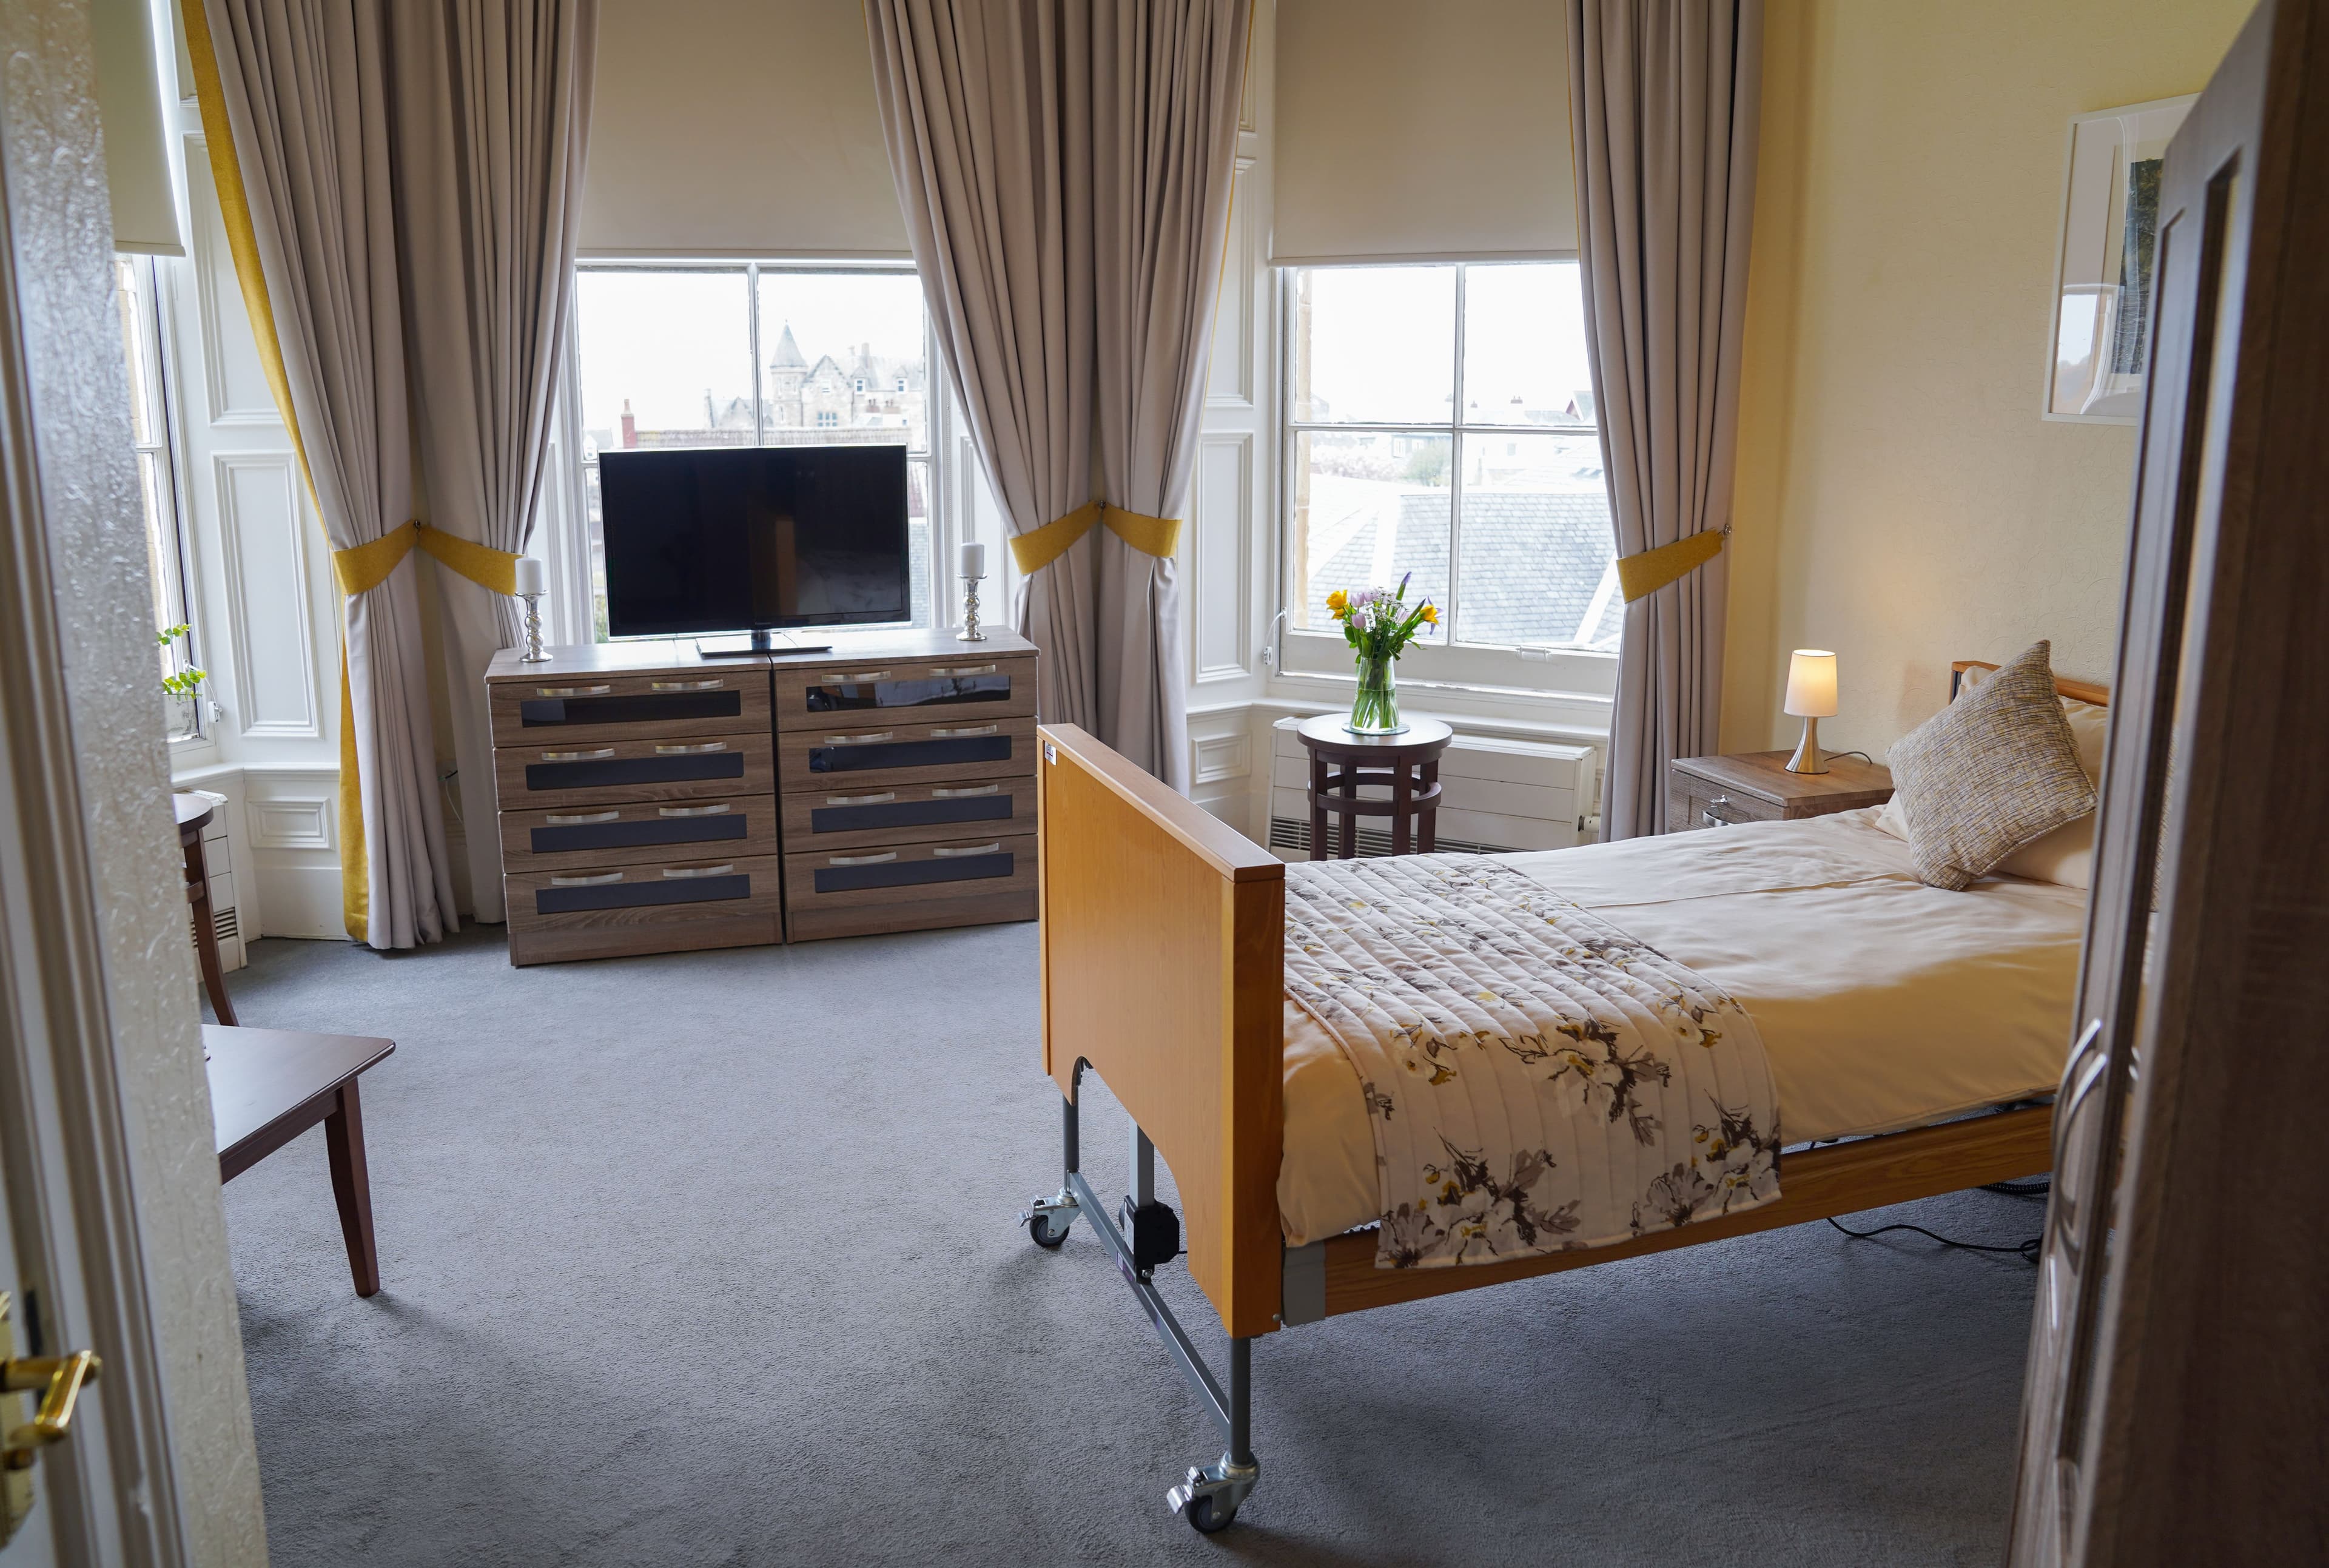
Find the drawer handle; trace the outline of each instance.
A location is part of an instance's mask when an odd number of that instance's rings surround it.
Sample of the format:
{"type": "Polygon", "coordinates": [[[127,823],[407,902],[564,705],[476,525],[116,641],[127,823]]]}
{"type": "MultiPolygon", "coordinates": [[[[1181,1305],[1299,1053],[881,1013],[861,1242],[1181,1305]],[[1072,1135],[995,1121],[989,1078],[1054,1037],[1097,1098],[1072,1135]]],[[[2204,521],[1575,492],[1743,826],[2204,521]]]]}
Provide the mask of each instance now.
{"type": "Polygon", "coordinates": [[[893,861],[898,858],[898,851],[891,851],[863,855],[835,855],[829,857],[828,864],[835,866],[851,866],[873,864],[893,861]]]}
{"type": "Polygon", "coordinates": [[[1709,801],[1702,815],[1702,823],[1707,827],[1719,827],[1735,825],[1736,819],[1718,815],[1717,808],[1726,807],[1731,804],[1727,796],[1719,796],[1709,801]]]}
{"type": "Polygon", "coordinates": [[[550,880],[552,886],[564,887],[576,887],[619,883],[625,880],[626,873],[617,871],[604,874],[579,875],[552,875],[550,880]]]}
{"type": "Polygon", "coordinates": [[[547,825],[561,827],[590,825],[619,820],[623,813],[619,809],[581,815],[550,815],[545,819],[547,825]]]}
{"type": "Polygon", "coordinates": [[[541,754],[545,762],[561,762],[604,759],[613,757],[616,753],[616,748],[609,746],[586,751],[545,751],[541,754]]]}
{"type": "Polygon", "coordinates": [[[830,806],[861,806],[885,803],[896,800],[896,792],[892,790],[872,794],[853,796],[828,796],[825,803],[830,806]]]}
{"type": "Polygon", "coordinates": [[[933,666],[929,673],[934,676],[942,677],[962,677],[995,674],[999,669],[997,665],[990,663],[985,665],[946,667],[933,666]]]}
{"type": "Polygon", "coordinates": [[[881,670],[856,673],[840,677],[843,683],[877,682],[891,678],[891,671],[884,669],[881,670]]]}
{"type": "Polygon", "coordinates": [[[698,817],[726,814],[731,809],[731,803],[722,802],[694,807],[662,807],[657,809],[659,817],[669,818],[683,818],[698,817]]]}
{"type": "Polygon", "coordinates": [[[732,874],[734,870],[732,863],[706,867],[669,867],[663,869],[662,875],[668,879],[684,879],[732,874]]]}
{"type": "Polygon", "coordinates": [[[650,690],[654,692],[680,692],[717,690],[725,688],[725,681],[721,677],[690,682],[681,681],[650,681],[650,690]]]}
{"type": "Polygon", "coordinates": [[[999,732],[999,724],[990,723],[983,726],[958,728],[934,728],[930,732],[933,738],[944,739],[980,737],[993,735],[999,732]]]}
{"type": "Polygon", "coordinates": [[[537,687],[537,696],[548,698],[563,698],[608,694],[613,690],[611,685],[597,685],[586,686],[555,687],[537,687]]]}
{"type": "Polygon", "coordinates": [[[825,739],[828,745],[853,745],[875,743],[891,741],[894,737],[894,732],[881,732],[853,735],[830,735],[825,739]]]}
{"type": "Polygon", "coordinates": [[[728,749],[728,742],[721,741],[693,744],[656,744],[654,749],[655,756],[666,756],[704,754],[723,751],[728,749]]]}
{"type": "Polygon", "coordinates": [[[934,858],[952,858],[981,855],[1000,853],[1002,845],[997,841],[984,845],[959,847],[936,846],[931,852],[934,858]]]}
{"type": "Polygon", "coordinates": [[[998,793],[1001,788],[996,782],[978,786],[957,788],[933,788],[930,793],[933,799],[948,799],[992,795],[998,793]]]}

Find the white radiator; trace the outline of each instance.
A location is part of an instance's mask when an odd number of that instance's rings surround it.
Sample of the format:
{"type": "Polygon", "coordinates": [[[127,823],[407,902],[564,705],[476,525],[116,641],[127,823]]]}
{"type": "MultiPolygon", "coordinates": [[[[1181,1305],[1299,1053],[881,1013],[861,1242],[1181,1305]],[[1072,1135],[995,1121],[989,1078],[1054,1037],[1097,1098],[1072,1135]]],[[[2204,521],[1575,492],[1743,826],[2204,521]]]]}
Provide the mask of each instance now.
{"type": "MultiPolygon", "coordinates": [[[[1443,851],[1495,852],[1561,848],[1587,841],[1587,821],[1595,810],[1596,750],[1592,747],[1471,736],[1458,732],[1440,759],[1441,801],[1436,818],[1436,847],[1443,851]]],[[[1306,857],[1309,849],[1308,754],[1296,734],[1300,720],[1289,716],[1275,723],[1268,845],[1282,858],[1306,857]]],[[[1362,855],[1388,855],[1391,847],[1388,818],[1362,820],[1356,841],[1362,855]]],[[[1362,797],[1385,799],[1388,787],[1368,787],[1362,797]]]]}
{"type": "Polygon", "coordinates": [[[246,966],[247,958],[238,906],[231,836],[227,823],[231,810],[227,797],[210,790],[193,790],[213,804],[213,814],[202,836],[212,913],[222,971],[234,971],[246,966]]]}

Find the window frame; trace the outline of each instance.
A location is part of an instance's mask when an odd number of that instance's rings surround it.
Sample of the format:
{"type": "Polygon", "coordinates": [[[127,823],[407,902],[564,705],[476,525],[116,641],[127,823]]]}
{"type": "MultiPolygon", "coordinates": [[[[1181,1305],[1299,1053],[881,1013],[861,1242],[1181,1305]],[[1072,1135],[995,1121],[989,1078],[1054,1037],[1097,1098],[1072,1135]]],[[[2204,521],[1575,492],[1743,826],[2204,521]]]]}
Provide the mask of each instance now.
{"type": "Polygon", "coordinates": [[[1339,630],[1297,627],[1292,618],[1295,486],[1291,479],[1302,437],[1312,432],[1369,432],[1447,439],[1449,446],[1449,542],[1447,571],[1451,634],[1444,644],[1413,643],[1399,661],[1401,685],[1451,688],[1498,700],[1614,696],[1617,660],[1616,652],[1558,644],[1502,645],[1460,641],[1463,477],[1466,439],[1548,434],[1598,437],[1599,420],[1556,427],[1467,419],[1464,393],[1468,270],[1477,268],[1577,262],[1574,255],[1485,260],[1395,259],[1282,267],[1277,283],[1277,433],[1282,478],[1278,487],[1278,551],[1275,669],[1281,677],[1355,682],[1351,651],[1339,630]],[[1303,420],[1295,419],[1294,383],[1298,274],[1357,268],[1443,268],[1455,269],[1452,401],[1448,420],[1303,420]]]}
{"type": "MultiPolygon", "coordinates": [[[[179,643],[181,667],[203,667],[199,651],[205,629],[193,623],[191,526],[178,464],[178,410],[171,392],[173,318],[160,259],[147,253],[116,252],[116,293],[126,296],[134,320],[148,439],[137,438],[139,386],[128,388],[134,407],[129,449],[138,472],[140,518],[150,529],[144,472],[148,459],[156,475],[154,505],[170,520],[165,548],[150,549],[150,560],[161,571],[156,587],[166,619],[159,626],[185,624],[190,628],[179,643]],[[119,281],[125,269],[132,281],[126,287],[119,281]]],[[[199,745],[210,738],[209,697],[206,691],[184,700],[184,727],[174,724],[165,734],[171,747],[199,745]]],[[[156,682],[162,675],[160,650],[157,647],[156,682]]],[[[174,705],[165,694],[165,713],[174,705]]],[[[133,345],[124,344],[125,359],[133,345]]]]}
{"type": "MultiPolygon", "coordinates": [[[[588,448],[580,382],[583,341],[579,301],[580,275],[590,271],[740,274],[744,279],[755,446],[771,445],[766,391],[759,281],[766,273],[900,276],[919,281],[919,269],[911,260],[833,260],[812,258],[689,258],[588,256],[574,261],[577,305],[569,314],[566,363],[559,380],[573,432],[573,459],[567,468],[570,487],[562,519],[576,562],[581,624],[593,642],[608,642],[599,610],[598,543],[592,536],[589,513],[597,470],[597,455],[588,448]]],[[[930,629],[948,626],[942,501],[946,474],[941,434],[943,393],[936,330],[925,296],[922,302],[925,377],[924,445],[906,444],[908,468],[921,465],[928,529],[930,629]]],[[[848,429],[836,424],[785,427],[806,430],[848,429]]]]}

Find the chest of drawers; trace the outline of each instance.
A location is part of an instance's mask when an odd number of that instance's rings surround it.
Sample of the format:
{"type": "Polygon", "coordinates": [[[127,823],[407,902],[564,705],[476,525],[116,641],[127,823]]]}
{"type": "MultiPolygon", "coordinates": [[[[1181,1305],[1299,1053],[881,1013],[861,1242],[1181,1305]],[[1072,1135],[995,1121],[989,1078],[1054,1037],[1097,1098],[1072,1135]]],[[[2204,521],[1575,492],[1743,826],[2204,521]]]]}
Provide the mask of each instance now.
{"type": "Polygon", "coordinates": [[[830,654],[704,659],[685,641],[553,648],[550,661],[525,666],[513,650],[498,655],[486,675],[512,962],[521,964],[1034,919],[1035,649],[1007,632],[968,645],[941,632],[835,634],[830,654]]]}

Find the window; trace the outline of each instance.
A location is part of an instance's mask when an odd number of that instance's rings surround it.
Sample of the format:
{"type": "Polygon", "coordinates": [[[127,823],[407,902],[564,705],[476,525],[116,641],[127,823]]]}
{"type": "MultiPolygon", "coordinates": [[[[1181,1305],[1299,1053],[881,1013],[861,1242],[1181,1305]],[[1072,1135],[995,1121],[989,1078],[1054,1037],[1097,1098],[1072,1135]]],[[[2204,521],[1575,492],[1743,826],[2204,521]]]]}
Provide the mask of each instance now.
{"type": "Polygon", "coordinates": [[[584,494],[597,635],[606,639],[605,581],[597,454],[610,448],[856,442],[907,445],[913,626],[931,625],[933,486],[929,388],[929,340],[919,278],[899,267],[838,269],[760,263],[729,267],[583,266],[577,275],[577,379],[581,413],[584,494]]]}
{"type": "MultiPolygon", "coordinates": [[[[164,370],[161,292],[156,262],[152,257],[116,256],[116,300],[120,320],[132,414],[132,434],[152,583],[154,624],[157,636],[188,621],[185,578],[186,552],[173,460],[164,370]]],[[[193,740],[201,734],[201,702],[197,698],[165,697],[167,732],[172,741],[193,740]]],[[[202,628],[193,628],[174,644],[157,647],[160,676],[199,666],[194,648],[202,628]]]]}
{"type": "MultiPolygon", "coordinates": [[[[1511,651],[1542,658],[1554,651],[1614,653],[1622,624],[1611,524],[1588,365],[1578,266],[1554,262],[1290,269],[1287,282],[1285,612],[1293,630],[1339,635],[1325,606],[1334,590],[1393,585],[1410,573],[1410,600],[1429,597],[1444,613],[1411,674],[1429,673],[1510,683],[1511,651]],[[1495,652],[1504,662],[1462,654],[1466,648],[1495,652]]],[[[1289,659],[1325,671],[1338,660],[1301,657],[1290,638],[1289,659]]]]}

